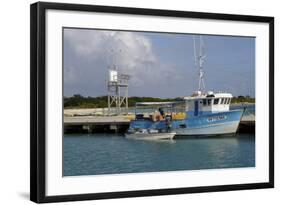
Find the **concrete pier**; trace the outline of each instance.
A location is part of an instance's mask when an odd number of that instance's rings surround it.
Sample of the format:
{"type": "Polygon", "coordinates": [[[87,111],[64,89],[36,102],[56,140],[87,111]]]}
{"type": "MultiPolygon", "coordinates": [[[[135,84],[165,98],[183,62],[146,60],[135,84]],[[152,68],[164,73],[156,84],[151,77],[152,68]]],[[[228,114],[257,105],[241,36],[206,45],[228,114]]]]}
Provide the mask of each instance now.
{"type": "Polygon", "coordinates": [[[130,120],[125,118],[124,116],[84,116],[66,117],[65,115],[64,120],[64,132],[67,133],[98,133],[104,132],[109,133],[123,133],[127,130],[129,126],[130,120]]]}
{"type": "Polygon", "coordinates": [[[243,116],[240,122],[238,130],[239,133],[255,133],[255,115],[245,115],[247,116],[243,116]]]}

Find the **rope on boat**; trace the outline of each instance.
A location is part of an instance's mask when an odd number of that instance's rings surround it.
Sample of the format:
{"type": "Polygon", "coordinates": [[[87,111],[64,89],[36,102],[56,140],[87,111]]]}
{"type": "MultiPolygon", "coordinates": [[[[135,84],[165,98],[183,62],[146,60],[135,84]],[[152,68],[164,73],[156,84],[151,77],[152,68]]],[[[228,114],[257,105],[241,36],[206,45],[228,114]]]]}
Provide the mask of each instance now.
{"type": "Polygon", "coordinates": [[[248,106],[242,102],[241,104],[244,109],[243,116],[254,116],[255,118],[255,114],[251,112],[248,110],[248,106]]]}

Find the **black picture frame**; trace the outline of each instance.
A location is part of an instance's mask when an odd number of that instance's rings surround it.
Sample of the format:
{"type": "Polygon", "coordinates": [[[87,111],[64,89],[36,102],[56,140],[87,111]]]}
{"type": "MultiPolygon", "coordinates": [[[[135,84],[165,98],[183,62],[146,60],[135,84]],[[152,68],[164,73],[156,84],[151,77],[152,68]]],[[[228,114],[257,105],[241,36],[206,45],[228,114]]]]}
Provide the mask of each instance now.
{"type": "Polygon", "coordinates": [[[268,188],[274,188],[274,18],[261,16],[236,15],[212,13],[192,12],[182,11],[164,10],[103,6],[75,4],[55,3],[39,2],[31,5],[30,10],[30,103],[30,194],[30,200],[39,203],[84,200],[90,200],[116,198],[162,195],[222,191],[268,188]],[[267,23],[269,27],[269,106],[269,166],[269,181],[261,183],[237,184],[198,187],[178,188],[151,190],[146,190],[99,193],[80,194],[53,196],[46,196],[46,135],[45,119],[46,115],[46,83],[45,79],[46,69],[45,65],[46,61],[45,57],[46,13],[47,9],[74,11],[96,12],[107,13],[116,13],[132,15],[139,15],[167,17],[193,18],[196,19],[208,19],[237,21],[258,22],[267,23]]]}

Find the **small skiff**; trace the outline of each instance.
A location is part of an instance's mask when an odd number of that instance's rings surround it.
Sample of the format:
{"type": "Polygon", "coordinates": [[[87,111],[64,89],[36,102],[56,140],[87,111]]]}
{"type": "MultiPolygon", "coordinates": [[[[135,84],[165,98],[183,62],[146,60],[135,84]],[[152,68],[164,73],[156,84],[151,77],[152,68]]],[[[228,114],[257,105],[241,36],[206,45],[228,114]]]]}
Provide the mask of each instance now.
{"type": "Polygon", "coordinates": [[[130,133],[130,132],[125,134],[125,137],[129,139],[149,140],[172,140],[173,138],[176,134],[176,132],[159,132],[156,130],[149,130],[143,129],[141,130],[136,132],[130,133]]]}

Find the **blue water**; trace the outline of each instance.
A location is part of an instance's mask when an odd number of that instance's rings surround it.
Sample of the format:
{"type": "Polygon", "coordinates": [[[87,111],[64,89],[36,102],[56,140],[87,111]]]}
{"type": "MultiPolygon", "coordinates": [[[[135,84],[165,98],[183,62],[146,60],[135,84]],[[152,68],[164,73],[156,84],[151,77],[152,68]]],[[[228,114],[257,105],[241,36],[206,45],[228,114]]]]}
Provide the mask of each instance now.
{"type": "Polygon", "coordinates": [[[254,134],[239,134],[233,137],[202,138],[186,139],[178,139],[171,141],[143,141],[127,139],[121,135],[109,134],[65,134],[63,146],[64,153],[63,162],[63,170],[64,176],[89,175],[128,173],[151,172],[167,171],[227,168],[250,167],[255,167],[255,139],[254,134]]]}

